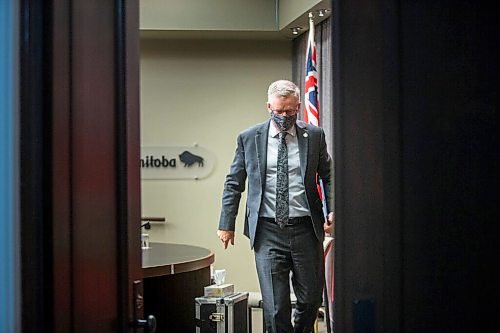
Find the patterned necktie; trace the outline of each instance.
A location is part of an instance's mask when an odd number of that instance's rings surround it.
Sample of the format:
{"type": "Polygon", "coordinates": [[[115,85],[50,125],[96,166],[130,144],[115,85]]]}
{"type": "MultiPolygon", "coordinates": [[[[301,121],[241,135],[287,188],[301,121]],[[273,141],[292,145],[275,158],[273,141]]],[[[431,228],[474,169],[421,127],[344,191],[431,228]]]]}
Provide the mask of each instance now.
{"type": "Polygon", "coordinates": [[[279,142],[277,164],[276,198],[276,212],[275,210],[276,221],[282,229],[288,221],[289,215],[289,193],[288,164],[288,154],[286,142],[286,136],[287,132],[279,132],[279,142]]]}

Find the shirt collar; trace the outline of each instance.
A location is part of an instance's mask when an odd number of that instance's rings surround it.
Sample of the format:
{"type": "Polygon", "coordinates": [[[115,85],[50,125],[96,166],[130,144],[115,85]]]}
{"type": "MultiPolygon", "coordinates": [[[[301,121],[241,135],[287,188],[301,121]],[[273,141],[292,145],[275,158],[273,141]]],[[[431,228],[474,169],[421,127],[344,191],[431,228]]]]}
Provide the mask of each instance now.
{"type": "MultiPolygon", "coordinates": [[[[272,119],[270,120],[271,124],[269,128],[269,134],[271,137],[275,137],[281,132],[277,126],[272,119]]],[[[288,134],[294,137],[296,134],[296,128],[295,123],[291,128],[286,131],[288,134]]]]}

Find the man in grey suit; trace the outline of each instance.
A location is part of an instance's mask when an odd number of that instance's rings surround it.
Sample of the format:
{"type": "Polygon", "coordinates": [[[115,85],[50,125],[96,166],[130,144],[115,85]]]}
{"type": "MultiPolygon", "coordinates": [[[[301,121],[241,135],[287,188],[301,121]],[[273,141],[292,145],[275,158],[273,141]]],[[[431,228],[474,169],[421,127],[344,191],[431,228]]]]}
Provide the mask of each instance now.
{"type": "Polygon", "coordinates": [[[242,192],[248,179],[248,189],[244,230],[254,251],[257,270],[264,306],[264,315],[267,331],[272,333],[285,332],[311,332],[321,303],[324,281],[323,242],[325,229],[330,229],[334,219],[331,186],[331,176],[332,162],[327,150],[324,132],[321,128],[296,120],[300,107],[300,91],[295,84],[286,80],[279,80],[269,85],[267,106],[270,116],[269,120],[243,131],[237,138],[237,149],[224,185],[218,235],[225,249],[234,242],[235,222],[242,192]],[[291,323],[290,274],[297,301],[293,328],[291,323]],[[317,187],[317,177],[322,179],[327,213],[326,219],[317,187]]]}

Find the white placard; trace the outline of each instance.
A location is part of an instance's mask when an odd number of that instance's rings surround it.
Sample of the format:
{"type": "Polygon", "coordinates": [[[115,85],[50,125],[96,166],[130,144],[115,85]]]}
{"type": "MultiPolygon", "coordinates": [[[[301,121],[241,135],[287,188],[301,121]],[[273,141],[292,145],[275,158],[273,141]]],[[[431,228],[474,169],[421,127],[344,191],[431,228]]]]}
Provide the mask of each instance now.
{"type": "Polygon", "coordinates": [[[214,170],[215,160],[213,154],[206,149],[196,145],[194,146],[185,146],[141,147],[141,158],[140,162],[141,168],[141,179],[199,179],[207,177],[214,170]]]}

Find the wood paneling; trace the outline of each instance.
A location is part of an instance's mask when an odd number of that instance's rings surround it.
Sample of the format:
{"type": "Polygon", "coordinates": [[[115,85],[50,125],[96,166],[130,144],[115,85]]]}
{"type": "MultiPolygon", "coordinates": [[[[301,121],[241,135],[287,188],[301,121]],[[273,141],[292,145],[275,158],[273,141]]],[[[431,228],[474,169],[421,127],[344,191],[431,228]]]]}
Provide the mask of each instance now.
{"type": "Polygon", "coordinates": [[[156,315],[158,327],[157,333],[175,333],[196,332],[195,319],[195,298],[204,295],[204,286],[210,285],[210,267],[206,267],[198,270],[176,274],[145,278],[144,283],[145,308],[145,313],[156,315]]]}
{"type": "Polygon", "coordinates": [[[138,66],[138,1],[65,1],[55,0],[51,2],[25,2],[22,18],[24,32],[23,47],[23,110],[22,139],[25,143],[22,153],[23,170],[26,181],[22,190],[23,220],[23,278],[23,329],[27,332],[129,332],[132,319],[132,280],[141,280],[140,235],[139,111],[138,66]]]}
{"type": "Polygon", "coordinates": [[[335,297],[336,332],[351,332],[361,327],[370,332],[458,332],[481,331],[481,327],[488,327],[488,331],[497,331],[499,325],[495,319],[496,299],[489,294],[498,274],[494,235],[498,235],[498,187],[495,182],[497,165],[498,120],[498,62],[491,52],[498,39],[498,23],[493,10],[482,2],[458,1],[420,2],[371,1],[334,1],[334,72],[336,195],[336,218],[335,297]]]}

